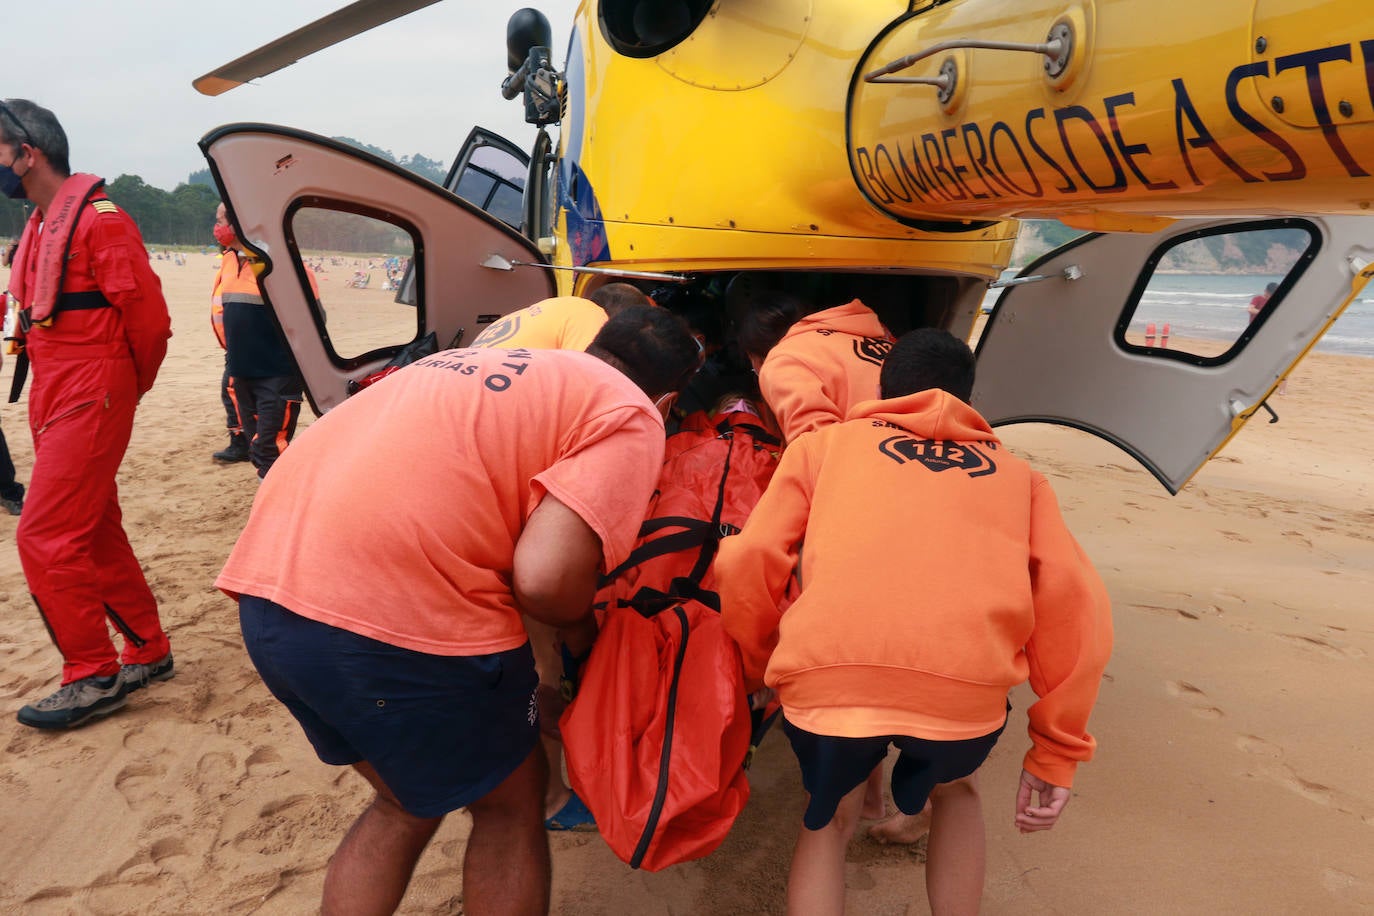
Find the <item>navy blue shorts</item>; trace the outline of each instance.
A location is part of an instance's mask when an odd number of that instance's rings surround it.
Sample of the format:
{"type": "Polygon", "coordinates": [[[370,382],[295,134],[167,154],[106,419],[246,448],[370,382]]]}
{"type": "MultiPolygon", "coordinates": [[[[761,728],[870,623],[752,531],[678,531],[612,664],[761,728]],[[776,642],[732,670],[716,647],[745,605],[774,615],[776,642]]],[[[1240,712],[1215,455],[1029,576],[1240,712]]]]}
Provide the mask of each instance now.
{"type": "Polygon", "coordinates": [[[529,644],[501,653],[478,656],[438,656],[397,647],[302,617],[266,599],[245,595],[240,598],[240,623],[247,651],[268,689],[294,714],[322,762],[338,766],[368,761],[408,812],[418,817],[437,817],[478,800],[505,780],[529,755],[538,740],[535,669],[529,644]]]}
{"type": "Polygon", "coordinates": [[[901,752],[892,770],[891,791],[898,808],[908,814],[920,813],[935,785],[954,781],[972,774],[984,762],[1005,728],[1006,722],[994,732],[978,738],[952,741],[936,741],[904,736],[854,738],[818,735],[797,727],[783,718],[783,728],[799,761],[804,787],[811,797],[802,821],[807,829],[820,830],[830,823],[842,798],[865,782],[871,772],[885,760],[890,745],[896,745],[901,752]]]}

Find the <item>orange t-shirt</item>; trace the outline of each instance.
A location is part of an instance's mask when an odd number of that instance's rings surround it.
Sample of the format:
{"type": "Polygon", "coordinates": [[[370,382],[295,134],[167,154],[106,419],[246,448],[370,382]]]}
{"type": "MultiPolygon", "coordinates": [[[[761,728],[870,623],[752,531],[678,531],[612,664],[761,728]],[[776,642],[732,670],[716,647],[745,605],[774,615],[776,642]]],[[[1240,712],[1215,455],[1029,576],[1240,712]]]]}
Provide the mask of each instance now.
{"type": "Polygon", "coordinates": [[[401,647],[438,655],[486,655],[518,647],[527,639],[511,589],[514,548],[526,521],[547,491],[577,513],[601,538],[605,568],[613,568],[628,556],[661,468],[665,440],[662,420],[647,397],[619,371],[583,352],[471,349],[440,352],[384,379],[328,413],[295,439],[260,487],[248,523],[215,584],[233,598],[245,593],[269,599],[305,617],[401,647]]]}
{"type": "Polygon", "coordinates": [[[596,303],[584,298],[570,296],[550,298],[511,313],[486,328],[473,341],[471,346],[478,347],[585,350],[608,319],[607,313],[596,303]]]}
{"type": "Polygon", "coordinates": [[[882,360],[891,349],[894,340],[875,313],[856,299],[849,303],[811,314],[797,321],[769,353],[758,373],[761,393],[775,415],[785,440],[790,443],[802,434],[842,420],[854,405],[877,397],[882,360]]]}

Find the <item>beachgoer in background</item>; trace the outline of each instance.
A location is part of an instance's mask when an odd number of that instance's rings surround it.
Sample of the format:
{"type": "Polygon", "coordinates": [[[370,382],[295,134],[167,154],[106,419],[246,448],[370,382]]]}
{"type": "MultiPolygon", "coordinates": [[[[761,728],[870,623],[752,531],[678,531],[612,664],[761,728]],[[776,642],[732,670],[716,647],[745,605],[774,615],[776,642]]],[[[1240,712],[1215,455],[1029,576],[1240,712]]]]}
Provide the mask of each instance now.
{"type": "Polygon", "coordinates": [[[18,711],[19,722],[38,728],[69,728],[122,707],[130,691],[173,675],[173,658],[154,598],[122,526],[115,476],[130,440],[137,403],[152,387],[171,335],[169,312],[137,226],[102,192],[103,181],[94,175],[70,173],[67,136],[53,113],[25,99],[0,103],[0,192],[36,203],[15,255],[10,286],[20,311],[21,360],[32,362],[33,382],[28,401],[35,460],[16,539],[29,590],[64,660],[60,690],[18,711]],[[107,630],[110,623],[123,635],[123,651],[117,651],[107,630]]]}
{"type": "Polygon", "coordinates": [[[325,875],[323,912],[392,912],[403,897],[412,869],[447,812],[466,806],[473,819],[463,870],[463,905],[468,912],[548,912],[551,867],[543,811],[547,764],[538,740],[537,679],[522,613],[558,628],[571,653],[585,653],[596,634],[591,605],[600,573],[621,564],[636,538],[663,459],[664,427],[656,405],[683,384],[696,364],[697,348],[682,320],[658,308],[626,309],[605,325],[586,352],[468,348],[431,355],[345,402],[314,423],[265,478],[248,522],[216,584],[238,600],[245,645],[268,687],[294,713],[324,763],[355,766],[377,795],[344,838],[325,875]]]}
{"type": "Polygon", "coordinates": [[[933,813],[925,882],[934,913],[976,913],[983,886],[985,853],[983,814],[974,775],[1006,726],[1009,688],[1028,679],[1040,700],[1029,708],[1032,748],[1025,758],[1015,805],[1015,824],[1023,833],[1052,828],[1067,802],[1076,765],[1091,758],[1095,743],[1085,729],[1111,648],[1111,614],[1106,588],[1065,526],[1049,483],[1026,463],[1002,450],[987,421],[969,406],[975,360],[968,346],[943,330],[922,327],[899,340],[881,369],[881,399],[856,405],[846,421],[801,437],[788,447],[770,485],[740,534],[722,540],[716,568],[724,626],[740,645],[747,679],[777,689],[786,732],[799,760],[808,801],[789,876],[788,912],[839,913],[844,910],[844,859],[862,808],[865,781],[894,745],[901,751],[892,773],[892,794],[901,811],[915,815],[930,797],[933,813]],[[799,568],[801,593],[785,611],[778,610],[799,568]]]}
{"type": "MultiPolygon", "coordinates": [[[[225,357],[220,389],[221,402],[225,412],[226,426],[230,439],[228,446],[211,454],[216,462],[232,463],[249,461],[249,443],[244,433],[231,381],[224,329],[222,290],[223,264],[221,260],[221,270],[217,272],[212,289],[211,306],[211,327],[220,346],[225,352],[225,357]]],[[[231,250],[228,244],[219,241],[222,235],[227,241],[232,241],[233,231],[226,221],[221,222],[222,203],[217,213],[213,232],[220,247],[220,259],[230,256],[231,250]]]]}
{"type": "MultiPolygon", "coordinates": [[[[1263,292],[1253,297],[1248,305],[1248,322],[1253,323],[1277,289],[1277,284],[1272,282],[1266,285],[1263,292]]],[[[1287,380],[1286,376],[1278,386],[1276,393],[1281,394],[1286,393],[1287,380]]]]}
{"type": "Polygon", "coordinates": [[[1247,310],[1249,322],[1253,322],[1267,303],[1269,299],[1277,289],[1277,284],[1272,282],[1267,284],[1263,292],[1255,296],[1251,299],[1247,310]]]}
{"type": "MultiPolygon", "coordinates": [[[[243,436],[248,446],[248,456],[262,479],[293,439],[300,413],[304,386],[288,347],[275,323],[258,287],[256,269],[260,262],[246,251],[230,224],[225,204],[221,203],[216,212],[215,238],[225,248],[214,290],[222,301],[226,364],[243,436]]],[[[313,271],[305,274],[317,301],[319,295],[313,271]]]]}

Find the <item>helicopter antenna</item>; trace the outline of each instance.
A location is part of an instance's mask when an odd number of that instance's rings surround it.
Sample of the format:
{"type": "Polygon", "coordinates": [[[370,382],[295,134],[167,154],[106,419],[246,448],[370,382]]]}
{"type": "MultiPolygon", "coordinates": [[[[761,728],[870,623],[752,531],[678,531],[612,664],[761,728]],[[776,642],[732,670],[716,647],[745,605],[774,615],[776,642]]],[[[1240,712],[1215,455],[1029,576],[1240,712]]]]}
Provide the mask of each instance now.
{"type": "Polygon", "coordinates": [[[216,96],[256,78],[268,75],[286,67],[309,55],[385,23],[438,2],[438,0],[358,0],[353,3],[269,43],[193,81],[194,88],[204,95],[216,96]]]}

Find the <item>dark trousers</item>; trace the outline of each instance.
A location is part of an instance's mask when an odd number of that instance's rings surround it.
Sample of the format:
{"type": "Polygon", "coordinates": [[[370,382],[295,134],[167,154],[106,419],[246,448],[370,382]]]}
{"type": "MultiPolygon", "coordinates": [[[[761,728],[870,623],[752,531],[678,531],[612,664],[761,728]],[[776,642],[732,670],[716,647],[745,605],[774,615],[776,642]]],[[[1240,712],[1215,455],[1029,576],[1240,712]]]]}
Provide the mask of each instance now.
{"type": "Polygon", "coordinates": [[[24,494],[24,488],[17,481],[15,468],[2,429],[0,429],[0,498],[13,499],[21,499],[24,494]]]}
{"type": "Polygon", "coordinates": [[[249,441],[250,458],[260,477],[264,476],[293,437],[299,416],[303,394],[303,384],[298,375],[261,378],[232,378],[232,385],[237,401],[243,433],[249,441]]]}
{"type": "Polygon", "coordinates": [[[227,430],[232,434],[239,434],[242,430],[242,424],[239,418],[239,410],[231,384],[232,380],[228,370],[227,361],[223,372],[221,384],[221,401],[225,410],[227,430]]]}

